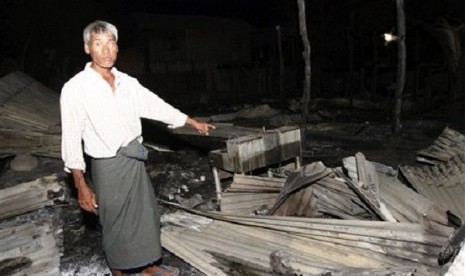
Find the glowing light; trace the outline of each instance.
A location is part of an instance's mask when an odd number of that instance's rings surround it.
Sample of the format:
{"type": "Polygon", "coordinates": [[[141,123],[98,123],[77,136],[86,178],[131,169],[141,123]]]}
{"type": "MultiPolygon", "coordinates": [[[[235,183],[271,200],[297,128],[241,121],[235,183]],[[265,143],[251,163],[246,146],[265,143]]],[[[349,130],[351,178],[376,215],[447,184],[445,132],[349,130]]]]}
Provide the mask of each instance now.
{"type": "Polygon", "coordinates": [[[386,42],[390,42],[398,40],[399,37],[396,36],[390,33],[384,33],[384,38],[386,42]]]}

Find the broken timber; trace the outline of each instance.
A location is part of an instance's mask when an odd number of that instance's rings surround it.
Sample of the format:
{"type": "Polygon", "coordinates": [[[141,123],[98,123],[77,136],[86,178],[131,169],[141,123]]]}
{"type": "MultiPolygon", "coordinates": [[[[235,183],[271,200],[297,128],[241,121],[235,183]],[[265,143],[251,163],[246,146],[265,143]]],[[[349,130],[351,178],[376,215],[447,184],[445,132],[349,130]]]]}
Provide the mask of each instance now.
{"type": "Polygon", "coordinates": [[[48,225],[41,226],[37,226],[31,223],[27,223],[19,226],[12,226],[0,230],[0,275],[9,275],[13,276],[28,275],[41,275],[60,276],[60,253],[52,232],[48,225]]]}
{"type": "Polygon", "coordinates": [[[269,215],[298,216],[315,217],[317,213],[316,208],[316,199],[313,195],[313,187],[310,185],[331,174],[333,174],[332,170],[328,169],[320,162],[316,162],[304,167],[304,168],[301,172],[290,174],[286,181],[274,206],[270,210],[269,215]],[[301,188],[305,186],[305,189],[301,188]]]}
{"type": "Polygon", "coordinates": [[[43,132],[37,131],[18,129],[6,129],[0,127],[0,140],[3,142],[0,146],[0,153],[9,154],[15,154],[27,152],[39,156],[44,156],[56,158],[61,158],[61,133],[56,131],[43,132]]]}
{"type": "Polygon", "coordinates": [[[56,201],[60,202],[64,201],[63,183],[59,182],[55,175],[44,177],[36,180],[16,185],[8,188],[0,189],[0,219],[2,219],[20,214],[47,206],[54,205],[56,201]]]}
{"type": "Polygon", "coordinates": [[[358,153],[353,157],[348,157],[343,159],[344,166],[349,172],[350,179],[345,176],[341,171],[337,171],[339,176],[343,178],[360,197],[364,199],[369,206],[382,218],[387,221],[396,221],[384,204],[380,203],[379,198],[379,184],[376,171],[373,165],[365,159],[365,157],[362,153],[358,153]]]}
{"type": "Polygon", "coordinates": [[[450,128],[446,127],[438,138],[434,141],[432,145],[417,152],[417,160],[420,162],[426,161],[426,163],[432,163],[445,162],[457,155],[465,153],[465,136],[461,133],[450,128]]]}
{"type": "Polygon", "coordinates": [[[5,76],[0,79],[0,138],[2,142],[0,145],[0,154],[14,154],[26,152],[30,153],[58,158],[60,157],[61,136],[60,125],[59,94],[51,90],[25,74],[20,72],[15,72],[5,76]]]}
{"type": "Polygon", "coordinates": [[[238,174],[235,174],[232,182],[229,188],[227,188],[223,194],[221,201],[221,211],[226,213],[241,214],[253,214],[255,210],[264,209],[269,209],[275,202],[282,187],[285,180],[284,178],[279,178],[251,176],[238,174]]]}
{"type": "Polygon", "coordinates": [[[461,224],[465,221],[465,135],[462,134],[449,128],[445,128],[443,132],[434,142],[431,146],[418,152],[418,160],[428,165],[410,166],[402,166],[400,169],[403,175],[414,188],[419,193],[442,207],[448,210],[454,215],[459,217],[460,221],[456,222],[457,226],[461,224]]]}
{"type": "Polygon", "coordinates": [[[301,146],[300,143],[300,129],[295,127],[283,127],[276,129],[263,131],[254,135],[248,135],[226,140],[226,148],[209,152],[209,157],[212,168],[218,201],[221,199],[221,187],[218,173],[218,169],[230,172],[241,174],[253,171],[257,169],[288,161],[294,159],[296,168],[300,167],[301,146]]]}
{"type": "Polygon", "coordinates": [[[398,222],[408,222],[421,223],[426,225],[438,223],[444,225],[448,225],[449,221],[448,220],[447,210],[403,184],[395,177],[390,177],[382,173],[378,173],[380,184],[380,201],[385,204],[388,209],[396,219],[398,222]]]}
{"type": "MultiPolygon", "coordinates": [[[[220,210],[225,213],[238,215],[253,214],[269,214],[273,212],[273,207],[285,206],[289,204],[293,206],[285,208],[290,212],[280,213],[282,215],[290,215],[314,217],[327,217],[347,219],[372,220],[380,220],[374,209],[359,195],[346,180],[337,176],[332,169],[327,168],[320,162],[315,162],[301,168],[299,171],[291,172],[287,178],[250,176],[236,174],[229,188],[224,191],[220,210]],[[303,192],[297,197],[290,197],[293,192],[303,192]],[[311,189],[303,197],[304,189],[311,189]]],[[[379,188],[376,195],[372,195],[380,202],[393,217],[396,221],[405,222],[421,223],[426,227],[433,227],[437,224],[449,225],[447,210],[416,192],[399,181],[391,168],[376,162],[376,173],[379,184],[379,188]]],[[[337,167],[334,171],[340,171],[337,167]]]]}

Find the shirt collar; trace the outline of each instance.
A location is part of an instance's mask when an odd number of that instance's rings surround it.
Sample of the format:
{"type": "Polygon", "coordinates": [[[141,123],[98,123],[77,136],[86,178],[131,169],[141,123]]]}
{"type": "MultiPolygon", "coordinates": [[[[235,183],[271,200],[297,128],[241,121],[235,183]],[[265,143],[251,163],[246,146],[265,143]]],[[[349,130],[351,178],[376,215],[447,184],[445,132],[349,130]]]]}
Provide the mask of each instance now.
{"type": "MultiPolygon", "coordinates": [[[[87,62],[84,69],[85,71],[86,72],[91,74],[97,77],[101,78],[101,75],[96,71],[89,66],[91,66],[91,62],[87,62]]],[[[117,67],[112,67],[111,71],[115,76],[115,84],[118,85],[120,80],[120,72],[115,68],[117,67]]]]}
{"type": "MultiPolygon", "coordinates": [[[[90,67],[91,66],[91,62],[87,62],[85,66],[85,71],[90,71],[95,73],[97,74],[99,73],[95,71],[95,70],[90,67]]],[[[115,76],[119,74],[119,71],[115,68],[117,67],[112,67],[111,72],[116,75],[115,76]]]]}

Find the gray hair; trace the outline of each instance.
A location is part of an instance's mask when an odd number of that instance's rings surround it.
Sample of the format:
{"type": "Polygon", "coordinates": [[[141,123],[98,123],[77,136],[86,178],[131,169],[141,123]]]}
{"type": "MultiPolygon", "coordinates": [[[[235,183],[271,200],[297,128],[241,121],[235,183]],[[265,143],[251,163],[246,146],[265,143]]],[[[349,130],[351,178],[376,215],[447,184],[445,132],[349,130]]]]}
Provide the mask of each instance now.
{"type": "Polygon", "coordinates": [[[118,40],[118,33],[117,29],[114,25],[110,23],[105,21],[98,20],[91,23],[84,29],[83,34],[84,43],[86,44],[90,43],[91,33],[105,33],[109,32],[112,33],[116,41],[118,40]]]}

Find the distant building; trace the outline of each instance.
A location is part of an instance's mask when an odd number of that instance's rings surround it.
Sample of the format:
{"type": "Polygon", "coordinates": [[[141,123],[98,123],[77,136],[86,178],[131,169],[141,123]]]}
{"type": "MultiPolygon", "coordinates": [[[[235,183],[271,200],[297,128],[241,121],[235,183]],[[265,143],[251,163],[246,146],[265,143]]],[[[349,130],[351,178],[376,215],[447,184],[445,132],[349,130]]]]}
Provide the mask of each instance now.
{"type": "Polygon", "coordinates": [[[131,14],[142,33],[145,47],[144,68],[144,73],[165,73],[169,71],[178,72],[203,70],[225,66],[232,66],[251,63],[250,36],[254,29],[252,25],[241,19],[200,16],[187,16],[140,13],[131,14]]]}
{"type": "Polygon", "coordinates": [[[136,38],[141,40],[140,48],[126,49],[119,54],[118,66],[123,70],[139,78],[143,84],[161,94],[178,97],[194,93],[201,94],[208,98],[208,94],[213,94],[219,92],[238,92],[231,94],[246,94],[255,89],[256,78],[257,74],[251,74],[243,68],[252,68],[251,45],[251,36],[255,30],[254,26],[241,19],[201,16],[169,15],[145,13],[133,13],[132,16],[139,32],[136,38]]]}

